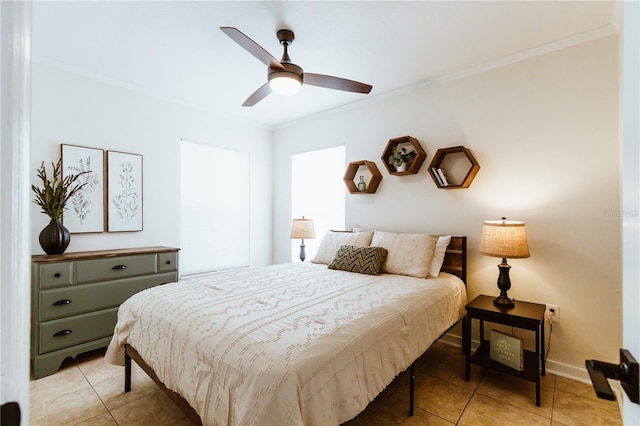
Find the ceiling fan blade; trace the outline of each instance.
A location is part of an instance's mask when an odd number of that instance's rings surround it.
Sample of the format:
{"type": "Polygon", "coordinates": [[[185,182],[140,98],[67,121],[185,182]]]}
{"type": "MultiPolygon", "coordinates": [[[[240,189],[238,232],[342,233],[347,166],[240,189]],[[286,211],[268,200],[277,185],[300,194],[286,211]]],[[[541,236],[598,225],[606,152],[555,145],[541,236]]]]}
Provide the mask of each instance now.
{"type": "Polygon", "coordinates": [[[272,90],[269,84],[270,83],[266,83],[258,89],[246,99],[242,106],[249,107],[253,106],[270,94],[272,90]]]}
{"type": "Polygon", "coordinates": [[[280,69],[284,70],[284,66],[268,52],[250,38],[236,28],[234,27],[219,27],[223,32],[260,61],[271,68],[280,69]]]}
{"type": "Polygon", "coordinates": [[[327,75],[308,73],[304,73],[303,80],[304,84],[312,85],[327,88],[338,90],[361,93],[367,94],[372,90],[372,86],[370,85],[355,81],[327,75]]]}

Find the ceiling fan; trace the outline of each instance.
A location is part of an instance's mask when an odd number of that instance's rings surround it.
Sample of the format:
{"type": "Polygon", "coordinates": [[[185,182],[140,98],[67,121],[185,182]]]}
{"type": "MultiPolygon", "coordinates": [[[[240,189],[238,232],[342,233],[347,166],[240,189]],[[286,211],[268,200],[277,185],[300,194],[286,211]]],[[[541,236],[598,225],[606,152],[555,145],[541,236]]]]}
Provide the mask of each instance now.
{"type": "Polygon", "coordinates": [[[263,48],[239,30],[233,27],[219,27],[222,31],[256,58],[268,66],[268,82],[259,88],[245,100],[242,106],[250,107],[259,102],[272,92],[287,96],[296,94],[304,84],[345,91],[368,94],[373,89],[370,85],[347,79],[326,75],[311,73],[305,73],[302,68],[292,62],[288,54],[288,47],[295,39],[293,31],[286,29],[277,30],[277,37],[280,43],[284,48],[283,58],[279,61],[263,48]]]}

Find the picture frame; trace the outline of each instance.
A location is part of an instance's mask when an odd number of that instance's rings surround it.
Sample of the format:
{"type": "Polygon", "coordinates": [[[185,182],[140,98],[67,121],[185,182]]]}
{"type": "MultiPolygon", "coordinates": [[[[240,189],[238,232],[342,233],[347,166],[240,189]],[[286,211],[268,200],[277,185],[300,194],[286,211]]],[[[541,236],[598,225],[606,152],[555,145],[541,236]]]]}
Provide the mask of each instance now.
{"type": "Polygon", "coordinates": [[[126,232],[143,230],[143,155],[109,150],[107,154],[107,232],[126,232]]]}
{"type": "Polygon", "coordinates": [[[524,344],[523,339],[506,334],[496,330],[490,330],[490,358],[511,368],[518,371],[524,371],[524,344]]]}
{"type": "Polygon", "coordinates": [[[81,175],[76,182],[85,185],[68,200],[67,207],[63,213],[63,223],[70,233],[100,233],[105,231],[104,181],[104,150],[100,149],[66,144],[61,144],[62,174],[63,178],[73,174],[88,172],[81,175]]]}

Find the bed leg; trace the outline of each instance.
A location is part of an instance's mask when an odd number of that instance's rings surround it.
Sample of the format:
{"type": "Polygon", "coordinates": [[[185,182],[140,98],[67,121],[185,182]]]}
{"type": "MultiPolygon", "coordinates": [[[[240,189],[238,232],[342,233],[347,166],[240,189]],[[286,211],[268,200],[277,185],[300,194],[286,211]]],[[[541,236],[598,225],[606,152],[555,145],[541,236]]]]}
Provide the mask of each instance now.
{"type": "Polygon", "coordinates": [[[410,366],[409,371],[410,376],[409,393],[410,391],[409,400],[410,398],[409,405],[409,416],[413,416],[414,414],[414,397],[415,377],[414,364],[413,362],[410,366]]]}
{"type": "Polygon", "coordinates": [[[129,392],[131,389],[131,364],[132,360],[128,353],[126,351],[126,347],[125,350],[125,371],[124,388],[124,392],[129,392]]]}

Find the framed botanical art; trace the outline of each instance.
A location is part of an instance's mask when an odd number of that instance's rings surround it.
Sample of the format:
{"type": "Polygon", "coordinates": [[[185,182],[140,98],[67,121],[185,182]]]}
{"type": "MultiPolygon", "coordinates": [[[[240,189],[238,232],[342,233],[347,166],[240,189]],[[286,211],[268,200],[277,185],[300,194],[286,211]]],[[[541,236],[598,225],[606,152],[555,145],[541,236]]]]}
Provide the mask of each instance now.
{"type": "Polygon", "coordinates": [[[142,231],[143,227],[143,166],[142,155],[113,151],[107,151],[107,210],[108,214],[107,227],[108,232],[142,231]]]}
{"type": "Polygon", "coordinates": [[[63,214],[63,225],[72,233],[87,233],[104,232],[104,151],[100,149],[61,144],[62,174],[63,179],[68,176],[83,173],[76,182],[85,185],[67,202],[67,208],[63,214]]]}

